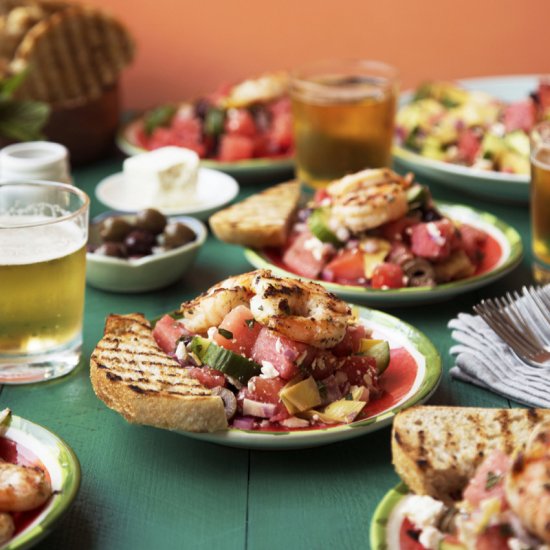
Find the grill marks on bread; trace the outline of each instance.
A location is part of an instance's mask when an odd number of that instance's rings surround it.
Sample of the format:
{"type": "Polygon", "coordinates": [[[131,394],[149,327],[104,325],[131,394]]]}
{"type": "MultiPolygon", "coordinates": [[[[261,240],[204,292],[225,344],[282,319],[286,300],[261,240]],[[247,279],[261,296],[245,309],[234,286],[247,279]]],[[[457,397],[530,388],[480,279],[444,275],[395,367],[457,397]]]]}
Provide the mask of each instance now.
{"type": "Polygon", "coordinates": [[[544,418],[550,418],[550,410],[535,409],[491,409],[452,407],[421,406],[409,409],[398,414],[394,421],[392,435],[392,450],[393,462],[397,472],[412,491],[418,494],[426,494],[448,502],[459,497],[479,465],[491,451],[498,449],[508,454],[523,448],[534,426],[544,418]]]}
{"type": "Polygon", "coordinates": [[[109,407],[118,412],[131,422],[175,430],[204,432],[227,429],[227,422],[222,399],[189,375],[187,370],[181,367],[178,362],[160,349],[154,339],[150,325],[141,314],[112,315],[107,318],[104,336],[95,349],[91,357],[91,369],[90,374],[94,391],[109,407]]]}

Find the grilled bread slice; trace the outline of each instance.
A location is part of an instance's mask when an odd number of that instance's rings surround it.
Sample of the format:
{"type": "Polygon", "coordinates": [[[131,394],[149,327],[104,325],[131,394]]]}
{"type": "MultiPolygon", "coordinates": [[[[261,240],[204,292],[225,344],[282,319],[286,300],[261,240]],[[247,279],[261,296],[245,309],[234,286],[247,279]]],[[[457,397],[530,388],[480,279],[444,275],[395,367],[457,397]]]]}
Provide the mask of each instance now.
{"type": "Polygon", "coordinates": [[[431,496],[447,503],[460,497],[464,488],[486,456],[497,449],[509,454],[524,447],[534,426],[544,418],[550,418],[550,409],[497,409],[427,406],[417,406],[401,412],[394,419],[391,442],[393,463],[397,472],[410,490],[417,494],[431,496]]]}
{"type": "Polygon", "coordinates": [[[214,214],[210,219],[210,225],[215,235],[221,240],[229,243],[258,248],[284,245],[287,239],[289,230],[300,201],[300,183],[296,181],[290,181],[267,189],[244,200],[214,214]]]}
{"type": "Polygon", "coordinates": [[[153,336],[150,324],[141,313],[125,315],[110,315],[107,320],[103,337],[97,345],[91,356],[91,381],[96,395],[112,409],[118,412],[131,423],[144,424],[166,429],[195,432],[209,432],[226,429],[227,421],[222,399],[189,375],[179,364],[160,349],[153,336]]]}

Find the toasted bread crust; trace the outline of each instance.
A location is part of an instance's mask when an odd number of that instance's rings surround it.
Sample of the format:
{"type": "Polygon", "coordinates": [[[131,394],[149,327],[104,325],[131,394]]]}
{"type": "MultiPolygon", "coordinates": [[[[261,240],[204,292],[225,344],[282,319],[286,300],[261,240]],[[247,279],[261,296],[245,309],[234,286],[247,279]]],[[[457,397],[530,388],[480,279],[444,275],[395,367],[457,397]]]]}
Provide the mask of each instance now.
{"type": "Polygon", "coordinates": [[[393,463],[397,472],[410,489],[416,494],[427,495],[448,502],[458,498],[480,464],[490,452],[497,449],[509,454],[524,447],[534,426],[544,418],[550,418],[550,409],[492,409],[457,407],[419,406],[400,412],[394,420],[391,439],[393,463]]]}
{"type": "Polygon", "coordinates": [[[90,375],[93,388],[97,396],[131,423],[144,424],[166,429],[195,432],[209,432],[227,429],[227,422],[223,402],[220,397],[212,395],[210,390],[188,375],[177,362],[162,351],[154,340],[149,322],[140,314],[110,315],[107,320],[104,335],[92,354],[90,375]]]}
{"type": "Polygon", "coordinates": [[[221,240],[229,243],[258,248],[273,246],[283,246],[286,242],[291,224],[299,204],[300,196],[300,183],[296,181],[290,181],[267,189],[214,214],[209,221],[213,232],[221,240]]]}

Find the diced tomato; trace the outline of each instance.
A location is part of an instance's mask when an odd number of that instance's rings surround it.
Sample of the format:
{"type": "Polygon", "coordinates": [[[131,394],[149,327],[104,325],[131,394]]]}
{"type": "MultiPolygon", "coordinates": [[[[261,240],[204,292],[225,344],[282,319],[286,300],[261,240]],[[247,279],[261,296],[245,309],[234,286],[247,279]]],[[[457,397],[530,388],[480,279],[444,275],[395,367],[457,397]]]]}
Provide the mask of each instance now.
{"type": "Polygon", "coordinates": [[[314,379],[321,380],[334,373],[343,360],[336,357],[328,351],[322,350],[315,350],[314,353],[313,359],[307,367],[302,366],[302,368],[312,375],[314,379]]]}
{"type": "Polygon", "coordinates": [[[348,326],[348,327],[344,336],[343,340],[330,350],[336,357],[343,357],[357,353],[359,351],[361,343],[361,339],[365,338],[366,330],[364,326],[360,324],[348,326]]]}
{"type": "Polygon", "coordinates": [[[286,419],[290,418],[291,414],[290,414],[285,406],[282,402],[281,402],[276,405],[276,407],[275,414],[271,417],[269,418],[270,422],[279,422],[286,419]]]}
{"type": "Polygon", "coordinates": [[[201,128],[201,124],[199,120],[195,118],[185,117],[179,117],[176,115],[173,120],[171,128],[163,127],[157,127],[153,132],[149,141],[149,149],[156,149],[160,147],[173,145],[188,148],[194,150],[199,156],[204,157],[206,149],[202,141],[201,128]]]}
{"type": "Polygon", "coordinates": [[[299,275],[310,278],[317,278],[323,268],[334,254],[334,248],[329,245],[324,245],[317,241],[309,231],[304,231],[293,238],[291,244],[285,251],[282,258],[283,262],[294,272],[299,275]],[[313,239],[315,243],[319,243],[319,247],[315,251],[307,246],[307,242],[313,239]]]}
{"type": "Polygon", "coordinates": [[[286,381],[278,377],[268,379],[259,377],[252,377],[248,384],[247,391],[246,393],[248,398],[257,401],[265,403],[272,403],[276,404],[280,402],[279,394],[282,388],[286,385],[286,381]]]}
{"type": "Polygon", "coordinates": [[[256,322],[250,310],[245,305],[240,305],[227,314],[218,327],[218,331],[214,336],[214,341],[221,346],[234,352],[250,358],[252,349],[262,328],[260,324],[256,322]]]}
{"type": "Polygon", "coordinates": [[[198,380],[200,383],[208,388],[221,387],[225,386],[225,378],[224,374],[216,370],[209,367],[192,367],[188,369],[190,376],[198,380]]]}
{"type": "Polygon", "coordinates": [[[279,115],[291,113],[291,103],[289,97],[282,97],[271,102],[268,106],[270,112],[274,117],[279,115]]]}
{"type": "Polygon", "coordinates": [[[471,129],[466,129],[460,134],[457,145],[460,159],[468,164],[472,164],[475,160],[478,153],[481,147],[481,136],[479,135],[471,129]]]}
{"type": "Polygon", "coordinates": [[[514,103],[507,106],[504,113],[504,124],[507,132],[511,132],[517,130],[522,130],[528,133],[533,127],[536,121],[536,108],[534,103],[531,98],[514,103]]]}
{"type": "Polygon", "coordinates": [[[487,235],[484,231],[464,223],[460,228],[461,241],[462,247],[469,258],[476,265],[480,263],[484,255],[484,246],[487,240],[487,235]]]}
{"type": "Polygon", "coordinates": [[[387,223],[380,227],[378,231],[381,237],[393,243],[395,241],[408,241],[408,236],[406,232],[408,228],[420,223],[418,218],[414,217],[406,217],[387,223]]]}
{"type": "Polygon", "coordinates": [[[392,289],[401,288],[405,285],[403,269],[399,265],[386,262],[377,265],[373,272],[371,283],[372,288],[378,289],[387,288],[392,289]]]}
{"type": "Polygon", "coordinates": [[[483,500],[487,498],[499,498],[503,506],[506,506],[506,501],[504,487],[504,474],[508,469],[510,465],[510,459],[507,455],[500,451],[493,451],[478,468],[475,475],[470,481],[463,494],[464,500],[470,503],[475,507],[483,500]]]}
{"type": "Polygon", "coordinates": [[[229,109],[227,112],[227,116],[225,122],[225,130],[227,134],[231,134],[249,137],[254,137],[257,133],[256,125],[250,112],[246,109],[229,109]]]}
{"type": "Polygon", "coordinates": [[[457,243],[457,233],[456,229],[451,221],[447,219],[443,219],[432,222],[421,223],[411,228],[411,251],[417,256],[433,260],[441,260],[447,258],[457,243]]]}
{"type": "Polygon", "coordinates": [[[324,188],[316,190],[314,195],[314,199],[313,200],[315,204],[319,205],[326,199],[331,197],[325,188],[324,188]]]}
{"type": "Polygon", "coordinates": [[[478,536],[475,546],[476,550],[501,550],[509,548],[508,541],[511,536],[506,534],[506,530],[502,529],[503,526],[495,525],[487,528],[478,536]]]}
{"type": "Polygon", "coordinates": [[[376,363],[374,358],[372,357],[361,355],[354,355],[347,358],[339,371],[346,373],[349,383],[353,385],[365,385],[372,377],[376,369],[376,363]],[[365,380],[365,375],[367,375],[367,380],[365,380]]]}
{"type": "Polygon", "coordinates": [[[174,319],[169,315],[164,315],[156,324],[153,330],[152,334],[160,348],[167,353],[172,353],[174,352],[178,342],[181,337],[190,334],[184,326],[183,324],[174,319]]]}
{"type": "Polygon", "coordinates": [[[258,336],[251,353],[253,360],[261,364],[263,360],[271,363],[283,379],[289,380],[298,374],[301,367],[308,367],[313,357],[314,349],[306,344],[294,341],[279,333],[263,327],[258,336]]]}
{"type": "Polygon", "coordinates": [[[427,550],[418,540],[420,532],[408,518],[405,518],[401,525],[399,536],[399,549],[402,550],[427,550]]]}
{"type": "Polygon", "coordinates": [[[219,161],[233,161],[249,159],[253,157],[254,147],[254,140],[250,137],[239,135],[223,135],[220,140],[219,161]]]}
{"type": "Polygon", "coordinates": [[[359,248],[349,250],[341,250],[334,259],[329,262],[322,271],[322,276],[324,280],[346,284],[357,284],[365,280],[364,259],[364,254],[359,248]]]}

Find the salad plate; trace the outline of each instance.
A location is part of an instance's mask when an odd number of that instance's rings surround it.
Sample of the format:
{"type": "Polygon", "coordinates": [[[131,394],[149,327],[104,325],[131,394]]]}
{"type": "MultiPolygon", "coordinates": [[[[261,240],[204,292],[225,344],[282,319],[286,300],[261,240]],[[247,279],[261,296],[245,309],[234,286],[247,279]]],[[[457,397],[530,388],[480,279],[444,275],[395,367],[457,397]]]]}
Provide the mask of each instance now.
{"type": "MultiPolygon", "coordinates": [[[[202,159],[200,162],[201,167],[220,171],[233,177],[239,179],[259,181],[274,181],[286,179],[290,179],[294,172],[294,161],[292,157],[282,157],[280,158],[256,158],[245,160],[229,162],[225,162],[208,159],[202,159]]],[[[128,156],[132,156],[147,152],[147,150],[132,143],[126,136],[128,132],[127,126],[124,126],[118,134],[116,141],[118,148],[128,156]]]]}
{"type": "Polygon", "coordinates": [[[370,533],[370,546],[372,550],[400,550],[400,523],[398,515],[399,509],[399,505],[405,496],[409,494],[409,490],[404,483],[401,483],[388,491],[377,507],[371,520],[370,533]]]}
{"type": "MultiPolygon", "coordinates": [[[[468,278],[438,285],[434,287],[411,287],[385,290],[334,283],[320,280],[315,280],[332,292],[347,300],[359,302],[371,306],[385,307],[402,306],[442,301],[491,283],[509,273],[521,262],[523,251],[521,238],[515,229],[491,214],[461,205],[437,202],[437,206],[441,213],[453,220],[471,225],[484,231],[491,237],[484,263],[475,275],[468,278]]],[[[280,256],[267,250],[258,250],[247,248],[244,253],[246,258],[255,268],[268,268],[281,275],[298,276],[285,268],[281,261],[280,256]]]]}
{"type": "Polygon", "coordinates": [[[389,342],[391,353],[390,364],[380,379],[384,394],[366,405],[367,418],[347,424],[323,428],[313,428],[278,431],[247,430],[232,428],[225,431],[206,433],[180,432],[182,435],[226,446],[254,449],[271,450],[296,449],[319,446],[361,436],[389,425],[397,412],[403,409],[426,401],[436,389],[441,377],[441,359],[436,349],[427,337],[415,328],[392,316],[378,311],[356,306],[352,306],[365,326],[373,331],[373,337],[384,339],[389,342]]]}
{"type": "MultiPolygon", "coordinates": [[[[4,422],[7,428],[3,434],[3,438],[16,444],[18,455],[37,460],[42,464],[49,475],[53,491],[53,495],[34,517],[29,517],[25,524],[18,525],[16,520],[16,535],[2,546],[2,550],[19,550],[33,546],[50,532],[58,520],[68,509],[77,494],[80,483],[80,468],[79,461],[70,447],[56,435],[43,427],[17,416],[12,415],[4,422]]],[[[25,513],[34,515],[33,511],[25,513]]]]}
{"type": "MultiPolygon", "coordinates": [[[[436,179],[444,185],[487,199],[514,202],[527,202],[529,195],[529,175],[516,174],[472,168],[432,159],[423,156],[398,144],[394,144],[393,154],[396,165],[404,169],[412,170],[418,175],[436,179]]],[[[507,102],[513,102],[528,98],[530,93],[537,89],[539,79],[538,75],[521,75],[519,76],[503,76],[457,80],[457,83],[468,90],[484,92],[507,102]]],[[[409,92],[402,95],[400,101],[401,108],[412,100],[413,93],[409,92]]]]}
{"type": "Polygon", "coordinates": [[[189,215],[201,219],[206,219],[213,213],[233,200],[239,192],[239,185],[233,177],[219,171],[200,167],[197,184],[197,193],[194,200],[187,200],[179,204],[167,206],[144,204],[140,197],[130,192],[124,184],[124,174],[120,172],[112,175],[100,181],[95,190],[96,197],[105,205],[114,210],[122,212],[135,212],[144,208],[155,207],[165,215],[189,215]]]}

